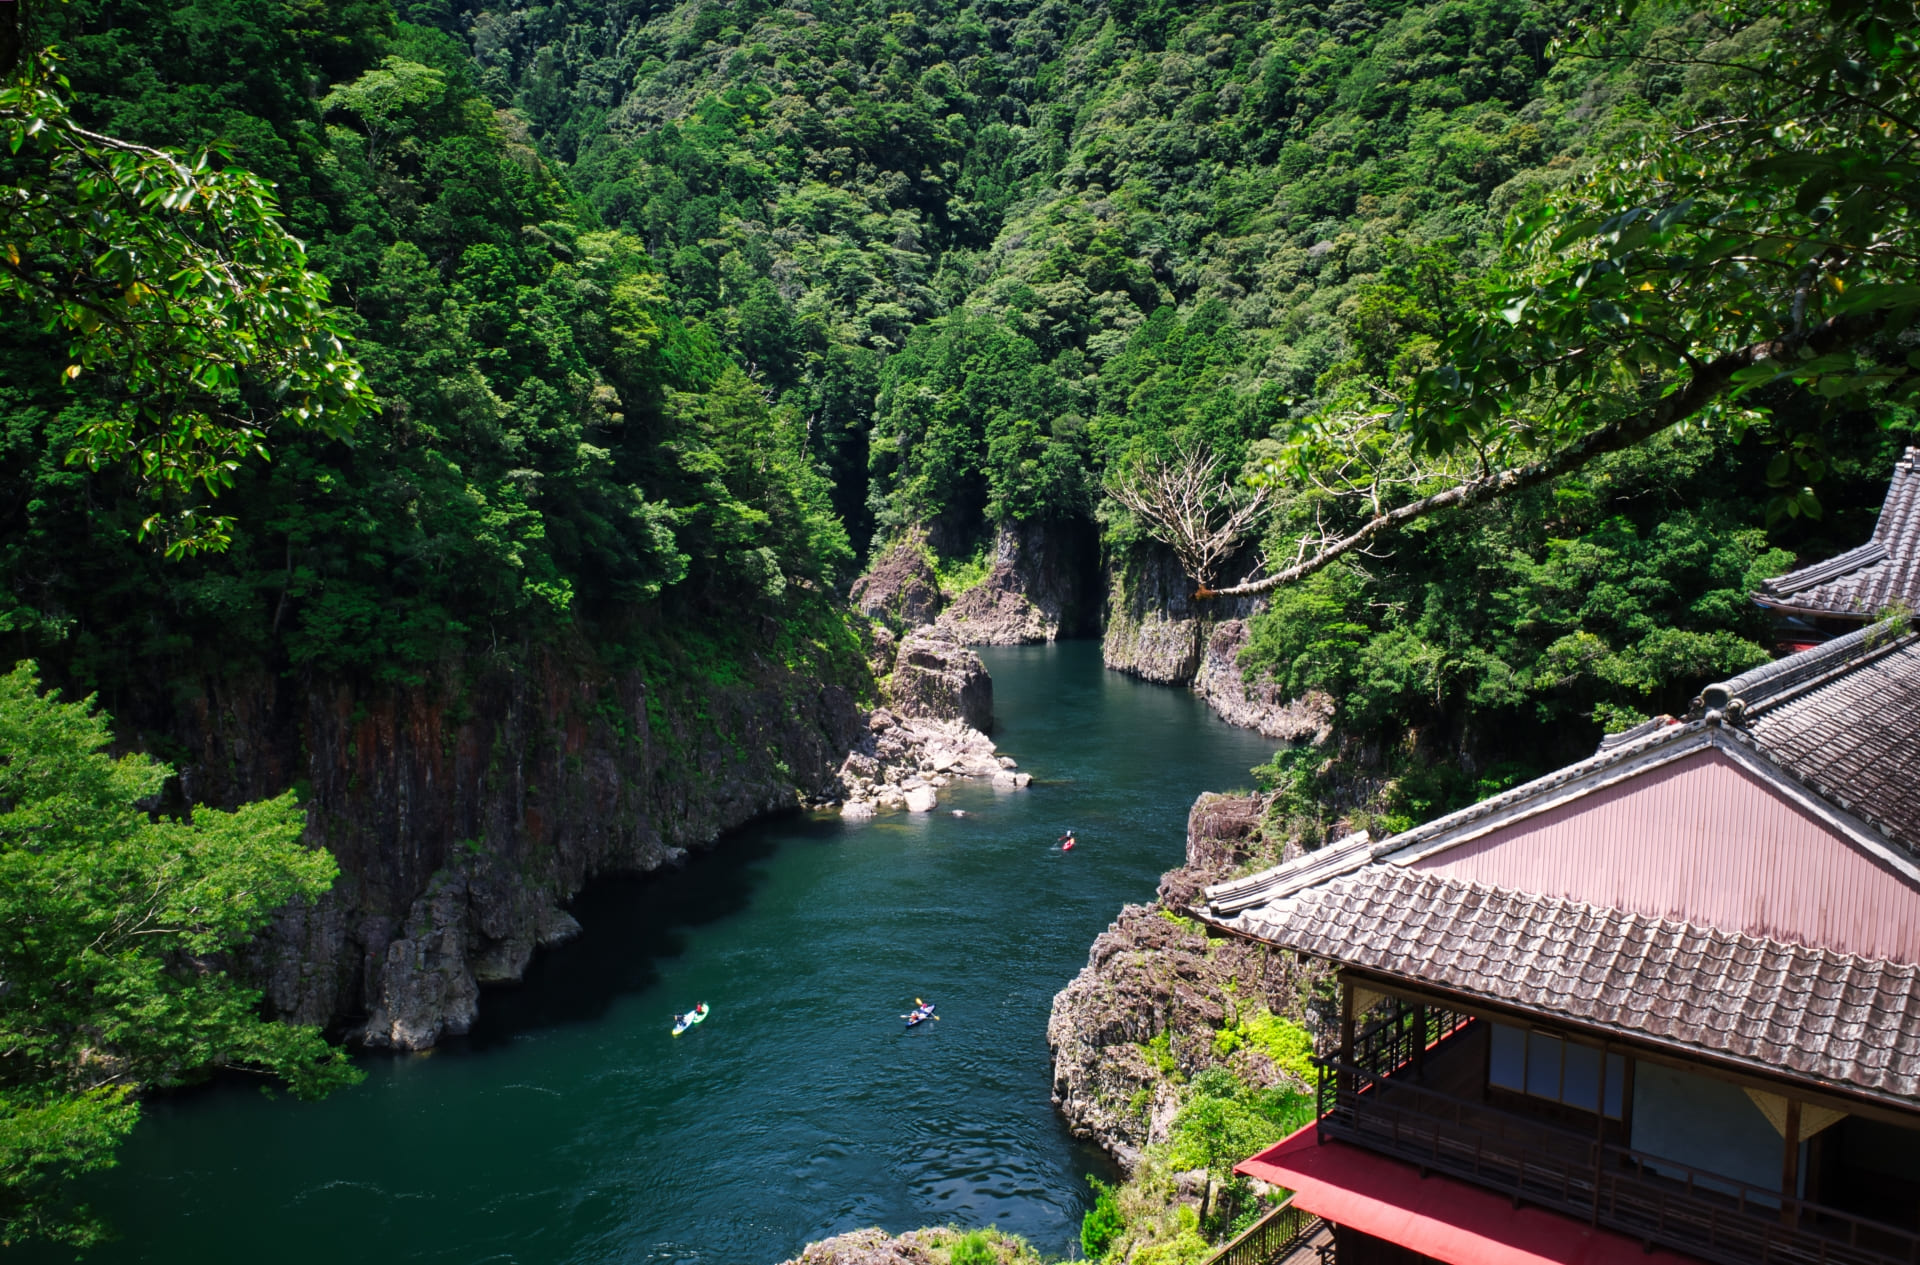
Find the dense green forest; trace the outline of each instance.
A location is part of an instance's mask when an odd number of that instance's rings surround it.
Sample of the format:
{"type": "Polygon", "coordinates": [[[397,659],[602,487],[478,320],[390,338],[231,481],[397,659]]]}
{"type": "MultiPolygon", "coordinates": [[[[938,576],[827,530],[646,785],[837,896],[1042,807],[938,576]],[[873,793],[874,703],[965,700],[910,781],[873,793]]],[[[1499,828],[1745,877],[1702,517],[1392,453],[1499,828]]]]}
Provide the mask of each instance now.
{"type": "MultiPolygon", "coordinates": [[[[1392,775],[1382,809],[1394,826],[1500,786],[1769,653],[1768,623],[1746,598],[1760,578],[1864,539],[1894,454],[1911,434],[1913,136],[1872,113],[1912,94],[1911,4],[1593,6],[1571,0],[558,0],[174,0],[75,0],[6,7],[7,75],[70,106],[76,145],[165,146],[272,182],[298,292],[267,335],[325,350],[230,372],[197,369],[190,339],[149,364],[99,350],[138,297],[129,255],[89,254],[84,219],[46,220],[36,191],[58,174],[24,95],[6,99],[5,306],[0,306],[0,628],[11,660],[108,701],[183,697],[196,673],[249,664],[274,673],[408,684],[467,651],[511,663],[531,645],[573,638],[664,678],[722,675],[757,652],[855,682],[863,659],[838,595],[873,549],[922,527],[951,562],[973,555],[1001,523],[1095,525],[1115,566],[1164,535],[1114,493],[1153,468],[1207,453],[1227,475],[1222,505],[1271,494],[1267,517],[1219,581],[1245,581],[1258,553],[1304,563],[1253,620],[1247,671],[1335,698],[1344,759],[1392,775]],[[249,418],[172,450],[141,445],[180,418],[249,418]],[[117,291],[112,303],[60,290],[41,258],[117,291]],[[1454,512],[1371,522],[1438,489],[1454,512]],[[1697,119],[1731,120],[1703,140],[1672,139],[1697,119]]],[[[1338,772],[1318,752],[1282,752],[1263,775],[1302,799],[1338,772]]],[[[54,716],[21,676],[13,711],[54,716]]]]}
{"type": "MultiPolygon", "coordinates": [[[[69,3],[45,17],[84,120],[113,135],[192,148],[213,141],[276,184],[288,224],[326,276],[379,405],[349,439],[293,434],[222,498],[240,533],[224,555],[162,564],[129,528],[150,506],[59,457],[116,389],[110,374],[63,385],[61,347],[16,321],[8,337],[8,630],[19,653],[58,651],[80,681],[110,681],[131,645],[162,657],[210,629],[270,660],[407,678],[448,642],[564,625],[643,602],[691,613],[833,587],[870,543],[918,523],[964,555],[1000,520],[1095,520],[1120,553],[1145,535],[1102,485],[1140,459],[1199,446],[1232,471],[1330,403],[1401,392],[1475,306],[1499,257],[1503,217],[1571,180],[1608,147],[1716,102],[1713,75],[1637,55],[1733,33],[1751,14],[1647,8],[1619,31],[1618,57],[1552,55],[1585,11],[1523,0],[1386,3],[553,4],[254,5],[209,1],[181,6],[69,3]]],[[[1676,439],[1672,456],[1621,459],[1558,487],[1402,538],[1391,560],[1360,559],[1281,602],[1337,615],[1265,620],[1251,667],[1337,693],[1349,725],[1600,721],[1683,699],[1692,684],[1763,654],[1764,625],[1736,596],[1794,549],[1817,553],[1857,541],[1897,440],[1855,416],[1779,420],[1744,442],[1726,425],[1676,439]],[[1827,515],[1772,524],[1757,508],[1779,497],[1775,449],[1795,438],[1820,445],[1827,515]]],[[[1274,556],[1285,556],[1299,505],[1273,518],[1274,556]]]]}
{"type": "MultiPolygon", "coordinates": [[[[1102,485],[1138,461],[1198,447],[1233,471],[1308,418],[1357,401],[1401,398],[1487,305],[1503,255],[1502,223],[1679,120],[1710,115],[1735,97],[1700,48],[1752,49],[1773,30],[1768,12],[1664,6],[1602,23],[1607,42],[1585,51],[1567,42],[1593,14],[1577,6],[1497,0],[1438,3],[607,5],[414,6],[407,15],[466,37],[491,101],[516,110],[602,222],[644,239],[681,311],[698,316],[775,399],[805,422],[856,546],[918,524],[963,555],[999,520],[1095,520],[1120,555],[1145,535],[1102,485]]],[[[1768,625],[1742,597],[1761,576],[1862,539],[1910,407],[1849,397],[1822,411],[1782,390],[1764,423],[1711,422],[1503,503],[1431,525],[1279,597],[1246,663],[1296,688],[1331,689],[1348,732],[1388,739],[1433,726],[1499,760],[1575,748],[1603,726],[1681,703],[1699,682],[1764,658],[1768,625]]],[[[1271,554],[1286,559],[1311,496],[1272,518],[1271,554]]]]}

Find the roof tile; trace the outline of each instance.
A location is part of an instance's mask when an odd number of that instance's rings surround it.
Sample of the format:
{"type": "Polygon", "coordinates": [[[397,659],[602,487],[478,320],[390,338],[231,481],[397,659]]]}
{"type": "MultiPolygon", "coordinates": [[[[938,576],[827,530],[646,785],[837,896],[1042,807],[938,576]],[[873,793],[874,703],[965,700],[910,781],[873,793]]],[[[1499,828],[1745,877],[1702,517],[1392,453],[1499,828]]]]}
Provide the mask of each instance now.
{"type": "Polygon", "coordinates": [[[1377,863],[1267,906],[1245,910],[1224,924],[1275,944],[1368,969],[1423,980],[1464,994],[1648,1036],[1677,1047],[1777,1070],[1784,1065],[1812,1078],[1920,1106],[1920,965],[1878,961],[1482,885],[1377,863]]]}

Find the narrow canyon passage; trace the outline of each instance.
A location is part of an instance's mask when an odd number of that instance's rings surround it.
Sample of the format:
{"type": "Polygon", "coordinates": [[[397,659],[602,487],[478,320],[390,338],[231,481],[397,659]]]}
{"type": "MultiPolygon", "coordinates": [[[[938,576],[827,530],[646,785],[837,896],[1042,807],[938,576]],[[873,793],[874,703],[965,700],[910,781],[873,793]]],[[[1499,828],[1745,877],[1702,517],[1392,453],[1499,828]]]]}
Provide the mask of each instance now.
{"type": "Polygon", "coordinates": [[[817,1237],[872,1223],[898,1230],[950,1221],[1000,1225],[1059,1255],[1075,1244],[1093,1154],[1072,1142],[1050,1107],[1046,1024],[1052,995],[1084,964],[1089,944],[1125,902],[1150,898],[1159,873],[1182,859],[1185,813],[1198,792],[1247,786],[1272,744],[1216,720],[1194,696],[1104,671],[1097,642],[981,651],[995,680],[999,745],[1036,778],[1025,792],[955,783],[935,814],[843,825],[838,819],[789,817],[741,832],[671,876],[600,882],[576,906],[584,937],[538,960],[522,987],[487,993],[476,1034],[421,1057],[367,1059],[368,1081],[315,1106],[228,1085],[154,1101],[116,1170],[87,1184],[86,1197],[123,1235],[89,1261],[336,1263],[356,1259],[463,1262],[646,1261],[770,1265],[817,1237]],[[668,1034],[672,1012],[709,1002],[711,1018],[678,1040],[668,1034]],[[939,1021],[906,1033],[899,1018],[919,996],[938,1002],[939,1021]],[[1052,841],[1071,826],[1082,843],[1064,855],[1052,841]]]}

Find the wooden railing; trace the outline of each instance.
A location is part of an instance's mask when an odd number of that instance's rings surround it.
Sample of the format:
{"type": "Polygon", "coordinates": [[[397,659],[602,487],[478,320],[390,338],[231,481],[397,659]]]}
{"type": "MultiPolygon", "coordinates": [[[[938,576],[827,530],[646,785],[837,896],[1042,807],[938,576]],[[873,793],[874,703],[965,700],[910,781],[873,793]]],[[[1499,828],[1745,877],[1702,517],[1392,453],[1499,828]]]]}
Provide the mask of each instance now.
{"type": "Polygon", "coordinates": [[[1472,1016],[1436,1006],[1413,1006],[1395,997],[1391,1011],[1355,1034],[1352,1062],[1378,1076],[1384,1076],[1418,1061],[1421,1055],[1470,1023],[1472,1016]]]}
{"type": "Polygon", "coordinates": [[[1920,1236],[1890,1225],[1746,1185],[1738,1180],[1593,1139],[1537,1120],[1371,1073],[1360,1067],[1323,1060],[1318,1088],[1321,1136],[1347,1141],[1493,1189],[1512,1198],[1571,1215],[1653,1245],[1672,1248],[1721,1265],[1920,1265],[1920,1236]]]}
{"type": "Polygon", "coordinates": [[[1284,1200],[1207,1260],[1203,1265],[1277,1265],[1302,1245],[1322,1223],[1321,1219],[1294,1204],[1292,1195],[1288,1195],[1284,1200]]]}

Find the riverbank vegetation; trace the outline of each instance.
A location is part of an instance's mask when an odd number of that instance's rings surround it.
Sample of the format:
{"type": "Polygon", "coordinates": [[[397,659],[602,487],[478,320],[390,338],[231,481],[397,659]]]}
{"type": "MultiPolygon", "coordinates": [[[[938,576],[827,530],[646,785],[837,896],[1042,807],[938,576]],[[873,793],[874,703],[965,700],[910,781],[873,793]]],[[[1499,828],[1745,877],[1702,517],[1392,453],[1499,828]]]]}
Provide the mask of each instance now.
{"type": "MultiPolygon", "coordinates": [[[[1335,742],[1279,754],[1262,774],[1308,843],[1344,822],[1392,830],[1506,785],[1769,654],[1770,628],[1745,598],[1760,578],[1864,540],[1893,455],[1913,432],[1914,8],[1910,0],[1585,6],[1553,0],[812,0],[566,0],[39,2],[0,6],[0,186],[0,573],[0,636],[74,696],[97,692],[145,744],[165,751],[223,673],[406,689],[454,661],[512,665],[563,642],[648,673],[655,707],[762,664],[862,689],[864,656],[836,595],[872,544],[925,529],[951,592],[982,581],[1001,522],[1096,528],[1110,558],[1141,554],[1169,534],[1128,490],[1199,455],[1229,477],[1200,497],[1203,529],[1264,494],[1263,519],[1195,585],[1281,572],[1239,665],[1291,694],[1320,690],[1335,700],[1335,742]],[[222,277],[265,304],[229,308],[222,277]]],[[[1185,1259],[1179,1225],[1126,1259],[1185,1259]]],[[[1278,1041],[1255,1014],[1217,1040],[1278,1041]]],[[[1255,1110],[1224,1085],[1200,1101],[1255,1110]]]]}
{"type": "Polygon", "coordinates": [[[0,1244],[38,1236],[83,1246],[99,1239],[105,1227],[64,1199],[68,1180],[111,1165],[115,1149],[139,1118],[139,1093],[205,1079],[220,1068],[264,1074],[311,1098],[358,1079],[359,1074],[315,1027],[270,1022],[259,1015],[260,994],[220,969],[223,956],[239,949],[288,902],[314,900],[333,883],[338,866],[326,850],[303,845],[303,811],[292,793],[227,812],[201,808],[188,820],[153,819],[148,809],[174,772],[143,755],[110,756],[111,720],[87,702],[65,703],[42,691],[31,663],[0,677],[0,1014],[0,1244]]]}

